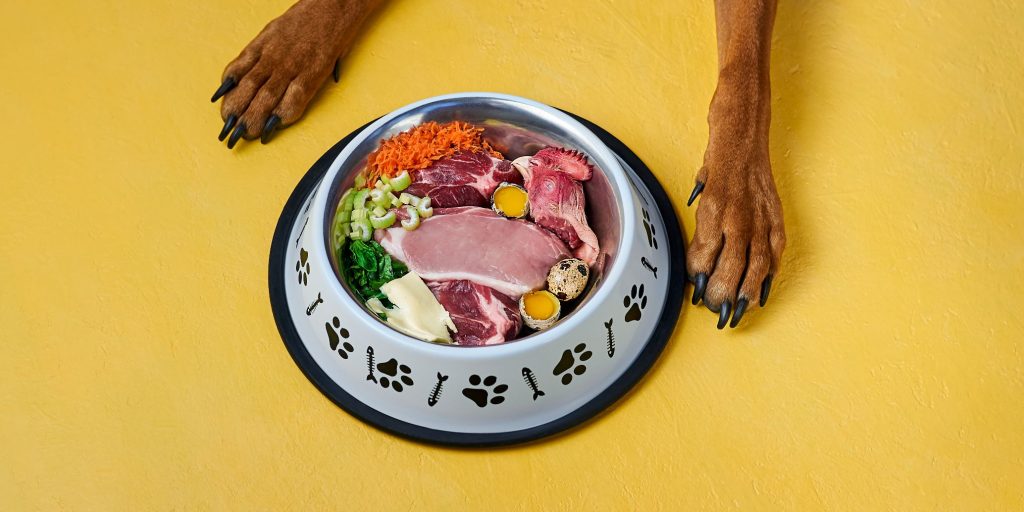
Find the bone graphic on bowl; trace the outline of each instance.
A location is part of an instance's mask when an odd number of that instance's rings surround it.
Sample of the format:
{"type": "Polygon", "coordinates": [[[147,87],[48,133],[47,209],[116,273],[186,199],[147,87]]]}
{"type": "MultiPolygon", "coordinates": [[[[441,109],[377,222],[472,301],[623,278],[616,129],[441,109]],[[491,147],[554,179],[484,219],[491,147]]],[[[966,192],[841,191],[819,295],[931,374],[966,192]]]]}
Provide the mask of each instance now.
{"type": "Polygon", "coordinates": [[[432,390],[428,398],[427,402],[430,407],[432,407],[437,404],[442,392],[444,382],[448,379],[448,376],[442,375],[439,371],[437,374],[437,381],[432,390]]]}
{"type": "Polygon", "coordinates": [[[311,316],[314,311],[318,305],[324,302],[321,296],[321,293],[318,293],[317,299],[307,307],[306,312],[307,316],[311,316]]]}
{"type": "Polygon", "coordinates": [[[645,230],[649,244],[653,249],[658,250],[658,245],[656,235],[656,231],[653,225],[652,225],[649,213],[645,208],[642,208],[642,224],[645,230]]]}
{"type": "Polygon", "coordinates": [[[374,374],[375,369],[374,360],[374,350],[372,346],[367,346],[367,358],[368,374],[366,380],[371,381],[378,384],[378,381],[374,374]]]}
{"type": "Polygon", "coordinates": [[[307,224],[308,224],[309,219],[308,215],[295,241],[295,245],[297,248],[301,239],[307,224]]]}
{"type": "Polygon", "coordinates": [[[645,258],[647,257],[641,257],[641,261],[642,265],[653,273],[655,279],[657,279],[657,272],[658,268],[657,267],[653,267],[651,263],[645,258]]]}
{"type": "Polygon", "coordinates": [[[614,357],[615,349],[615,345],[614,336],[611,326],[612,328],[613,319],[609,319],[604,325],[607,330],[607,351],[609,358],[614,357]]]}
{"type": "Polygon", "coordinates": [[[538,397],[546,395],[540,390],[537,382],[536,377],[532,371],[527,367],[522,367],[522,374],[525,381],[533,393],[533,398],[534,402],[538,397]]]}

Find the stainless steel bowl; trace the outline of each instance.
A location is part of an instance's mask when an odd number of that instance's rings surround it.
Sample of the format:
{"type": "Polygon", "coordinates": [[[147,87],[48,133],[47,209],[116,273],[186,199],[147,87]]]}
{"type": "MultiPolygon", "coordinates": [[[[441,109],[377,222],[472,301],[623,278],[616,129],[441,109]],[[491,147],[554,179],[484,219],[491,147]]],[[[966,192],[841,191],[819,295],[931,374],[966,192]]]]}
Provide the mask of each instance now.
{"type": "Polygon", "coordinates": [[[592,416],[631,387],[651,365],[671,333],[677,317],[684,281],[681,239],[677,221],[664,192],[636,156],[606,132],[601,136],[616,148],[616,153],[591,130],[564,112],[527,99],[493,93],[466,93],[427,99],[396,110],[374,122],[346,141],[330,162],[318,162],[295,191],[279,223],[271,254],[271,297],[279,327],[290,353],[312,382],[347,411],[379,427],[417,439],[454,444],[500,444],[528,440],[562,430],[592,416]],[[589,220],[599,238],[605,262],[595,275],[598,282],[575,311],[553,327],[513,343],[469,348],[420,342],[390,328],[364,309],[343,285],[330,249],[330,225],[342,190],[348,187],[380,141],[425,121],[448,121],[457,119],[485,127],[484,136],[502,149],[508,159],[533,153],[550,144],[581,150],[596,165],[595,177],[585,184],[589,220]]]}

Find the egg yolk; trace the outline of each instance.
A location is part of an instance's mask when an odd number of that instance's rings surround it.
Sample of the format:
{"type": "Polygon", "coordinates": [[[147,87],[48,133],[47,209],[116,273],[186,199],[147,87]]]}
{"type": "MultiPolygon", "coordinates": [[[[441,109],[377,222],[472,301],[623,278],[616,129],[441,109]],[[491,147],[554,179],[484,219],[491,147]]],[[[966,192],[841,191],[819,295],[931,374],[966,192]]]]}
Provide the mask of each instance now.
{"type": "Polygon", "coordinates": [[[525,313],[536,320],[544,320],[549,318],[556,313],[556,299],[550,292],[542,291],[532,292],[525,295],[523,300],[525,313]]]}
{"type": "Polygon", "coordinates": [[[506,215],[510,217],[521,217],[525,214],[525,210],[527,202],[527,193],[518,187],[511,186],[507,186],[501,188],[494,193],[494,203],[497,208],[506,215]]]}

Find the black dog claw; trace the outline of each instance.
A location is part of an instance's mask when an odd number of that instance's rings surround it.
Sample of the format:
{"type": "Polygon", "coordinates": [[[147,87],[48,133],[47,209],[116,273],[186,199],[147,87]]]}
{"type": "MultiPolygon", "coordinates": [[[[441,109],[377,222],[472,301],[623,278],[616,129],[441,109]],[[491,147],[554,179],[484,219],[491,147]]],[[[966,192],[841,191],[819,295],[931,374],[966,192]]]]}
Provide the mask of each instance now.
{"type": "Polygon", "coordinates": [[[227,77],[217,90],[215,92],[211,98],[211,102],[215,102],[235,87],[237,84],[236,80],[232,77],[227,77]]]}
{"type": "Polygon", "coordinates": [[[267,144],[271,139],[273,133],[281,120],[278,115],[271,115],[266,122],[264,126],[263,130],[261,134],[261,144],[267,144]]]}
{"type": "Polygon", "coordinates": [[[767,301],[770,290],[772,285],[773,275],[768,274],[764,280],[762,284],[759,303],[760,307],[764,307],[767,301]]]}
{"type": "Polygon", "coordinates": [[[720,311],[720,315],[717,327],[719,330],[723,330],[728,321],[731,310],[731,303],[727,300],[722,303],[720,311]]]}
{"type": "Polygon", "coordinates": [[[337,59],[334,65],[334,67],[332,73],[333,79],[335,83],[338,83],[340,79],[340,59],[337,59]]]}
{"type": "Polygon", "coordinates": [[[738,324],[743,316],[748,305],[748,301],[745,297],[738,300],[735,311],[729,324],[730,328],[735,328],[738,324]]]}
{"type": "Polygon", "coordinates": [[[232,150],[240,138],[244,135],[246,131],[246,127],[244,123],[239,123],[233,132],[228,140],[227,147],[232,150]]]}
{"type": "Polygon", "coordinates": [[[694,287],[692,298],[692,304],[696,306],[704,294],[708,281],[708,276],[704,273],[699,273],[695,276],[694,287]]]}
{"type": "Polygon", "coordinates": [[[702,182],[697,181],[695,186],[687,202],[687,206],[691,206],[697,197],[703,190],[706,185],[702,182]]]}
{"type": "Polygon", "coordinates": [[[225,139],[231,131],[238,119],[236,115],[232,114],[227,119],[218,137],[218,141],[224,141],[225,139]]]}

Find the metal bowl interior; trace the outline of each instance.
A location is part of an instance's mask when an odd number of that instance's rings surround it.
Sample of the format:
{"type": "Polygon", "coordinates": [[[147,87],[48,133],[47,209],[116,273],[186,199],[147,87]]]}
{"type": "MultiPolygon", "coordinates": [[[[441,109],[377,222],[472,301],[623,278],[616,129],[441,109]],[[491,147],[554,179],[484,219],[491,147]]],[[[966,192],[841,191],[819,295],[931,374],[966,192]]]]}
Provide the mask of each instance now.
{"type": "MultiPolygon", "coordinates": [[[[479,95],[462,95],[429,100],[393,113],[367,128],[367,132],[356,139],[342,162],[332,182],[323,221],[325,246],[330,247],[333,214],[344,190],[352,186],[356,175],[365,168],[369,156],[379,145],[381,141],[426,122],[433,121],[440,123],[458,120],[484,128],[483,137],[510,160],[532,154],[547,146],[558,146],[581,151],[589,157],[597,172],[584,185],[587,218],[599,241],[600,253],[585,294],[567,305],[568,312],[550,331],[556,329],[570,316],[580,314],[596,293],[616,262],[616,255],[622,243],[624,201],[631,201],[631,193],[614,185],[611,173],[624,174],[616,159],[601,157],[608,152],[594,134],[567,115],[510,97],[479,95]]],[[[361,304],[343,278],[337,256],[330,253],[329,258],[338,281],[357,304],[361,304]]],[[[527,340],[538,333],[533,333],[505,343],[527,340]]],[[[363,306],[366,314],[377,318],[363,306]]],[[[451,345],[460,348],[484,348],[488,347],[463,347],[451,345]]]]}

